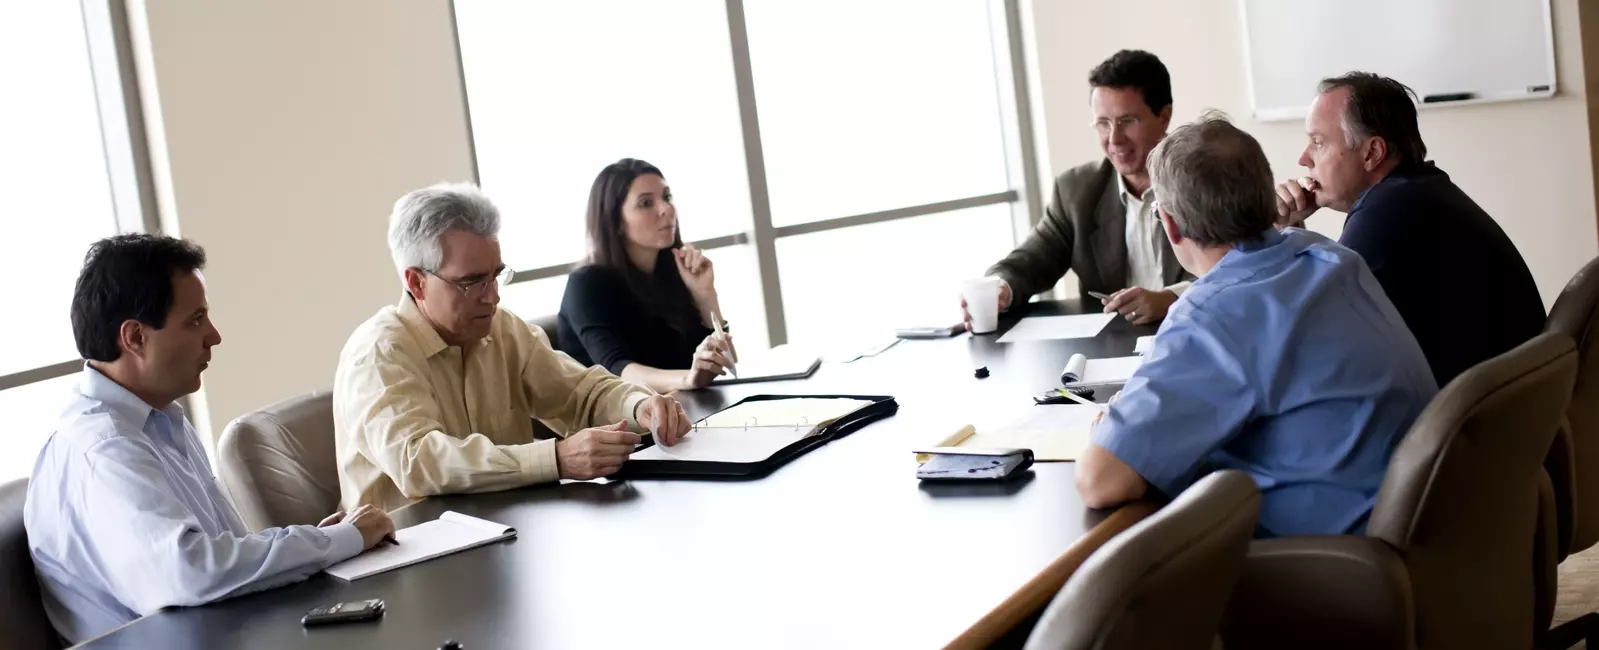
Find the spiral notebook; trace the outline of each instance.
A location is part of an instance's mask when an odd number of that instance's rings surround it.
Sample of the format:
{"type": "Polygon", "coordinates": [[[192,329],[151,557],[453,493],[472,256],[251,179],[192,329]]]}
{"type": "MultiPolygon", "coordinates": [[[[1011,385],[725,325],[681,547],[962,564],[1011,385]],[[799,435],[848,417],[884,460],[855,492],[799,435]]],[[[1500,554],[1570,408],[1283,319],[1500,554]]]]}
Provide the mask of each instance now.
{"type": "Polygon", "coordinates": [[[437,520],[398,530],[394,535],[399,545],[380,545],[350,559],[326,568],[328,574],[347,581],[352,581],[513,537],[517,534],[515,529],[506,525],[446,510],[437,520]]]}

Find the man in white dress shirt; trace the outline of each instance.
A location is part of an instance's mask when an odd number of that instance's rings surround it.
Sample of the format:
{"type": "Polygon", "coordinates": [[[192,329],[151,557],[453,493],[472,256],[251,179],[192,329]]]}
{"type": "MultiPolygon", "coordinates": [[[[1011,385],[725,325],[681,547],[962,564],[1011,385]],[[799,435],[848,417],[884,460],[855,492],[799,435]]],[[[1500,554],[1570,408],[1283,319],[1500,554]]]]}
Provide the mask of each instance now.
{"type": "Polygon", "coordinates": [[[250,532],[221,492],[205,452],[177,399],[200,389],[200,377],[221,337],[209,317],[203,279],[204,251],[187,241],[153,235],[122,235],[92,245],[76,285],[71,312],[76,345],[86,362],[72,397],[33,468],[24,515],[30,550],[43,591],[44,606],[53,626],[68,643],[79,643],[167,606],[190,606],[298,581],[379,543],[394,527],[384,511],[368,506],[331,515],[316,526],[301,525],[250,532]]]}

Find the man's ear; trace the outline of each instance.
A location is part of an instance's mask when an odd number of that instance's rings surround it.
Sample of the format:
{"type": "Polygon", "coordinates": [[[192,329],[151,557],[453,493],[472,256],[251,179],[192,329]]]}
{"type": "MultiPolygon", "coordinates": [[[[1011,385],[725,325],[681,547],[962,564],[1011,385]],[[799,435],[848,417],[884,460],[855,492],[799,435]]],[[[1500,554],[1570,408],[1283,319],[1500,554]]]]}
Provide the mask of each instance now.
{"type": "Polygon", "coordinates": [[[1386,141],[1383,137],[1374,136],[1367,139],[1363,153],[1363,161],[1364,169],[1369,172],[1376,170],[1388,159],[1390,152],[1386,141]]]}
{"type": "Polygon", "coordinates": [[[148,332],[144,324],[135,319],[129,319],[122,322],[118,330],[118,344],[121,349],[122,353],[136,357],[142,357],[146,347],[148,332]]]}
{"type": "Polygon", "coordinates": [[[425,285],[426,273],[415,267],[411,267],[404,270],[403,275],[406,289],[414,300],[425,300],[425,285]]]}
{"type": "Polygon", "coordinates": [[[1170,243],[1175,247],[1183,241],[1183,237],[1174,221],[1168,212],[1163,207],[1159,212],[1160,220],[1170,243]]]}
{"type": "Polygon", "coordinates": [[[1167,131],[1171,120],[1173,105],[1169,103],[1157,114],[1157,116],[1163,133],[1167,131]]]}

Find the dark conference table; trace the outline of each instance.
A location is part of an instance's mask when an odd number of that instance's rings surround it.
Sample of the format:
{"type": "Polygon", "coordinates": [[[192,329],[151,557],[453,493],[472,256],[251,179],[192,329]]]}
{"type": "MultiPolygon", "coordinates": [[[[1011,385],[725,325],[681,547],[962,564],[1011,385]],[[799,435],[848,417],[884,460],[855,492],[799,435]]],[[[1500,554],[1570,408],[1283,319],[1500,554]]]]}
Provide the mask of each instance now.
{"type": "MultiPolygon", "coordinates": [[[[965,423],[1002,422],[1031,405],[1030,395],[1054,387],[1069,355],[1124,356],[1154,327],[1135,327],[1117,318],[1097,338],[999,344],[995,335],[905,341],[874,357],[824,365],[809,380],[736,385],[680,394],[695,419],[753,394],[883,394],[896,396],[900,412],[798,458],[765,478],[751,481],[634,480],[537,486],[498,493],[430,498],[394,512],[397,526],[415,525],[452,510],[514,526],[519,537],[349,583],[322,574],[296,585],[200,607],[162,610],[81,646],[88,648],[435,648],[452,638],[471,650],[518,648],[983,647],[1041,608],[1089,552],[1155,509],[1142,501],[1112,512],[1087,510],[1073,486],[1073,463],[1038,463],[1029,474],[1008,483],[922,484],[914,478],[913,448],[930,446],[965,423]],[[309,608],[368,598],[385,599],[388,613],[381,621],[306,629],[298,622],[309,608]],[[972,371],[984,365],[992,376],[977,380],[972,371]]],[[[1077,313],[1083,306],[1069,301],[1027,305],[1028,314],[1077,313]]],[[[1010,313],[1001,323],[1001,334],[1018,318],[1010,313]]]]}

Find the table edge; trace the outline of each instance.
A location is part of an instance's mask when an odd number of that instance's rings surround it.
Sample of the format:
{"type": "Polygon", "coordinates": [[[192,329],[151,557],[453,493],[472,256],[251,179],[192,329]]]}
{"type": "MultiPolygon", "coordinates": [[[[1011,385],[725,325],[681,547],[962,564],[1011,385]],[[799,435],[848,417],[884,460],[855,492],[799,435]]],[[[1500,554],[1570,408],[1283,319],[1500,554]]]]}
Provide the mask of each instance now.
{"type": "Polygon", "coordinates": [[[1070,577],[1090,556],[1112,538],[1154,513],[1159,507],[1151,501],[1137,501],[1120,507],[1072,544],[1067,550],[1021,587],[945,646],[947,650],[986,648],[1004,636],[1027,617],[1044,608],[1054,597],[1070,577]]]}

